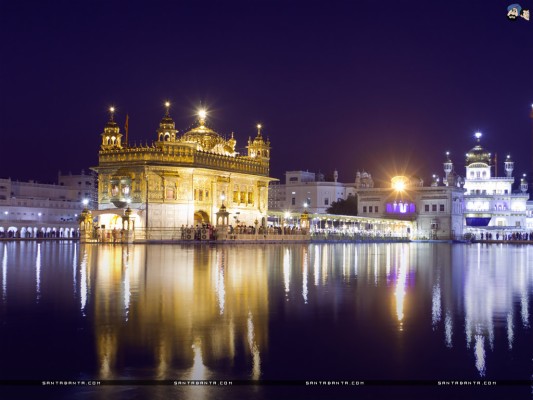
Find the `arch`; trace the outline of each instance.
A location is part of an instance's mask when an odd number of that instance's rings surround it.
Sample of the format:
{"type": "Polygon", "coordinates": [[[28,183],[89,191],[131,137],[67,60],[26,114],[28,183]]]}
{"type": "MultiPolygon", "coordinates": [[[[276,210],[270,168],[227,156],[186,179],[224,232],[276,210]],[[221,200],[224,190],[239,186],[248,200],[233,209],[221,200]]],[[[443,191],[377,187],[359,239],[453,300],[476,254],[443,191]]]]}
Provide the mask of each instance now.
{"type": "Polygon", "coordinates": [[[210,222],[208,214],[204,211],[203,210],[199,210],[194,213],[194,224],[209,224],[210,222]]]}

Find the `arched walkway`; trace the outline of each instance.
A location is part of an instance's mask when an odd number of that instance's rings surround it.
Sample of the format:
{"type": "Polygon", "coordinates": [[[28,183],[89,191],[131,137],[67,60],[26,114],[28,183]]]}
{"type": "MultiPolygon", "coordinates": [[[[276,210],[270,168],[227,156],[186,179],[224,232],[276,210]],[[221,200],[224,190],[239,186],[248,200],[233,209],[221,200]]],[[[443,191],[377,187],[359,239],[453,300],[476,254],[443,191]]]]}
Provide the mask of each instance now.
{"type": "Polygon", "coordinates": [[[209,224],[210,222],[208,214],[204,211],[202,210],[198,210],[200,211],[195,212],[194,217],[194,224],[197,225],[205,224],[209,224]]]}

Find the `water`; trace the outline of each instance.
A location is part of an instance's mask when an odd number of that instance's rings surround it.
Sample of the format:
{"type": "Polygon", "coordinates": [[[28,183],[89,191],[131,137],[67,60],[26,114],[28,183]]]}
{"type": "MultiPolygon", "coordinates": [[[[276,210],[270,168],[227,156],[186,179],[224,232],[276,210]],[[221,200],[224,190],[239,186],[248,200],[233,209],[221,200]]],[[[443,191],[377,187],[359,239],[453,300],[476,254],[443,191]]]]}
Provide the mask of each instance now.
{"type": "Polygon", "coordinates": [[[27,395],[39,398],[216,399],[255,398],[259,399],[326,398],[532,398],[533,340],[530,313],[533,295],[533,247],[508,245],[388,244],[235,245],[153,245],[145,246],[81,245],[68,241],[55,243],[47,242],[0,243],[0,342],[2,346],[0,363],[1,397],[7,399],[27,395]],[[101,386],[30,386],[35,383],[60,380],[98,380],[101,386]],[[177,380],[234,381],[231,387],[171,386],[177,380]],[[332,381],[348,382],[348,386],[305,386],[305,382],[332,381]],[[471,382],[469,386],[439,386],[437,381],[452,382],[458,380],[471,382]],[[12,386],[14,380],[26,380],[26,385],[12,386]]]}

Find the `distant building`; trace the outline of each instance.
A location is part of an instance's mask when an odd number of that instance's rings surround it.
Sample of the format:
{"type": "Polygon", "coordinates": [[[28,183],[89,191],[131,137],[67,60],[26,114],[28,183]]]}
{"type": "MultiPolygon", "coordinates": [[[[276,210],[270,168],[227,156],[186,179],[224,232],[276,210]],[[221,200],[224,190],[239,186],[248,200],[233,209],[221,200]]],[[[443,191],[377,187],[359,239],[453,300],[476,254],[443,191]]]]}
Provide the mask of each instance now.
{"type": "MultiPolygon", "coordinates": [[[[505,159],[504,164],[505,176],[501,177],[493,176],[491,168],[496,166],[490,154],[480,145],[481,133],[476,133],[476,145],[466,155],[466,175],[464,181],[465,196],[464,221],[467,232],[480,233],[485,230],[508,231],[523,230],[527,227],[526,218],[526,204],[529,198],[527,181],[523,177],[520,182],[520,189],[514,193],[512,187],[515,181],[513,176],[514,164],[509,154],[505,159]]],[[[452,162],[448,161],[444,163],[446,171],[446,165],[452,162]]]]}
{"type": "Polygon", "coordinates": [[[94,198],[95,194],[95,175],[83,172],[76,175],[70,174],[66,175],[58,174],[58,184],[43,184],[32,181],[26,182],[14,181],[10,179],[0,179],[0,237],[20,237],[25,238],[48,237],[69,237],[76,236],[78,228],[77,216],[83,207],[83,200],[94,198]]]}
{"type": "Polygon", "coordinates": [[[423,186],[423,180],[415,177],[396,176],[392,178],[390,188],[362,188],[357,190],[358,200],[358,216],[365,217],[396,219],[413,221],[414,232],[410,232],[414,238],[423,239],[453,239],[462,237],[463,231],[463,216],[462,212],[463,202],[463,189],[453,186],[423,186]]]}
{"type": "Polygon", "coordinates": [[[232,134],[229,139],[225,139],[206,125],[205,111],[201,111],[196,126],[181,135],[175,128],[175,124],[169,113],[169,103],[155,135],[155,141],[148,145],[133,145],[123,142],[122,135],[112,113],[102,132],[98,166],[93,168],[98,174],[98,209],[91,214],[98,217],[98,227],[105,229],[121,229],[124,210],[129,205],[136,228],[165,229],[174,230],[185,225],[216,224],[216,215],[224,204],[229,215],[230,224],[266,225],[268,205],[268,183],[275,180],[269,177],[270,141],[264,138],[259,124],[255,139],[249,138],[246,154],[239,154],[236,149],[236,141],[232,134]]]}
{"type": "Polygon", "coordinates": [[[357,172],[355,182],[353,183],[344,183],[338,182],[338,171],[335,170],[331,180],[326,180],[324,174],[305,171],[287,171],[285,174],[285,183],[271,182],[269,189],[269,209],[275,211],[302,212],[305,210],[312,214],[325,214],[327,210],[333,202],[346,199],[350,196],[355,196],[356,189],[360,187],[373,187],[374,185],[371,175],[366,172],[357,172]]]}

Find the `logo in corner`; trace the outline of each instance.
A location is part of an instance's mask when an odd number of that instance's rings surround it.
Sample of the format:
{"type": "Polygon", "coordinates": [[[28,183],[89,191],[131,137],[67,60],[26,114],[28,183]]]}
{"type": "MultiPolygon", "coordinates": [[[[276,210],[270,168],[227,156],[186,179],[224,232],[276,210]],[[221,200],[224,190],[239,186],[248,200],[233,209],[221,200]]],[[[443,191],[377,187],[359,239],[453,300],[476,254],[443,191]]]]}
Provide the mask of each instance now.
{"type": "Polygon", "coordinates": [[[516,21],[519,17],[525,19],[523,20],[529,21],[530,17],[530,13],[529,9],[523,9],[519,4],[515,3],[516,4],[512,4],[507,7],[507,18],[512,21],[516,21]]]}

